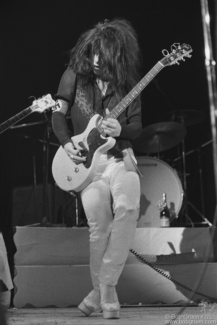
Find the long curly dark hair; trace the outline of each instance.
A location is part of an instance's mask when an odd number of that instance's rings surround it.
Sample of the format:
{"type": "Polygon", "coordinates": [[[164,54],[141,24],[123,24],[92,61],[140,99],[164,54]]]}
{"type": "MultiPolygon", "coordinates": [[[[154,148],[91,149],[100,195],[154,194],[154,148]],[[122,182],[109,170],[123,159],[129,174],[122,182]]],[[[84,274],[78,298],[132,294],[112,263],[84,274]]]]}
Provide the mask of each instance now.
{"type": "Polygon", "coordinates": [[[136,33],[130,22],[122,18],[118,18],[110,21],[106,20],[97,24],[94,28],[89,30],[82,34],[74,48],[70,52],[70,58],[69,67],[81,76],[84,85],[88,85],[93,82],[95,78],[93,70],[93,58],[95,54],[99,55],[99,64],[102,69],[103,78],[112,84],[117,94],[123,96],[132,89],[139,80],[140,76],[139,72],[141,60],[141,56],[136,33]]]}

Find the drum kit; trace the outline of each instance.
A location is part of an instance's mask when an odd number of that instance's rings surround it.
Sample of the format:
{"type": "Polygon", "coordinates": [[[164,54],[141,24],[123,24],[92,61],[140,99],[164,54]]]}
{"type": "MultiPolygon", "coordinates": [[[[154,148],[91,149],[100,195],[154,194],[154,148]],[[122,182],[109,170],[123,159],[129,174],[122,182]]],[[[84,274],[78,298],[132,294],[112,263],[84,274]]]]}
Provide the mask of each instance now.
{"type": "MultiPolygon", "coordinates": [[[[186,165],[186,158],[187,154],[185,148],[185,137],[187,133],[186,127],[194,125],[203,121],[205,117],[203,112],[193,110],[180,110],[167,112],[162,118],[167,121],[150,125],[144,128],[141,133],[140,137],[131,142],[135,151],[141,154],[145,154],[145,156],[137,156],[138,166],[143,177],[140,177],[141,187],[140,216],[138,223],[138,227],[160,227],[160,215],[157,203],[165,192],[167,196],[167,204],[170,211],[171,218],[171,222],[177,221],[181,207],[182,209],[182,214],[181,218],[186,220],[180,220],[180,224],[184,226],[189,220],[192,226],[192,222],[188,214],[188,207],[189,205],[199,214],[203,221],[198,223],[212,225],[204,216],[187,198],[186,165]],[[159,158],[160,153],[177,146],[181,144],[181,156],[175,159],[182,161],[180,175],[182,175],[181,181],[177,171],[164,161],[159,158]],[[151,157],[150,154],[156,154],[158,157],[151,157]]],[[[202,177],[202,171],[200,168],[200,176],[202,177]]],[[[201,197],[202,204],[203,206],[203,197],[201,197]]],[[[210,140],[207,144],[211,142],[210,140]]]]}

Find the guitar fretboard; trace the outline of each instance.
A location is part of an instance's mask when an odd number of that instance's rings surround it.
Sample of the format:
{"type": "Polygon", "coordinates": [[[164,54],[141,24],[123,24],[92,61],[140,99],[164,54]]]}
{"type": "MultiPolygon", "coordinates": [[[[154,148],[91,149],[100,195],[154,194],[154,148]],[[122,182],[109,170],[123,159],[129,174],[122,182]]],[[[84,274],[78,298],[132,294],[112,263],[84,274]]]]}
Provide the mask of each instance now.
{"type": "MultiPolygon", "coordinates": [[[[109,118],[117,119],[118,116],[125,110],[127,106],[129,106],[132,102],[141,92],[157,74],[161,71],[164,66],[160,61],[140,80],[140,81],[121,101],[104,119],[105,120],[109,118]]],[[[101,134],[103,131],[103,129],[98,126],[98,130],[101,134]]]]}
{"type": "Polygon", "coordinates": [[[6,121],[1,124],[0,127],[0,134],[6,130],[7,129],[14,124],[27,116],[32,113],[33,109],[32,107],[29,107],[25,109],[21,112],[15,115],[6,121]]]}

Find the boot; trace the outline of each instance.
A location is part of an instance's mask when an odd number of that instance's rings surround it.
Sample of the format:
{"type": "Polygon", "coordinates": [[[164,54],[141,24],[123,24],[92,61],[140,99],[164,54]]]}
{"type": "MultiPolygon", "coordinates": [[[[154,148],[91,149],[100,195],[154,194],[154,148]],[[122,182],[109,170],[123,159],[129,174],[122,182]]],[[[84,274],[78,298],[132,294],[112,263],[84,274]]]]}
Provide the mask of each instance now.
{"type": "Polygon", "coordinates": [[[100,302],[100,294],[99,287],[98,289],[94,289],[89,293],[87,297],[85,297],[83,301],[79,304],[78,309],[82,311],[86,316],[90,316],[92,312],[99,312],[101,311],[100,302]]]}
{"type": "Polygon", "coordinates": [[[111,286],[103,284],[100,284],[101,305],[103,312],[103,318],[108,319],[118,319],[119,317],[120,306],[117,295],[116,291],[115,286],[111,286]]]}
{"type": "Polygon", "coordinates": [[[109,229],[107,233],[99,233],[99,235],[96,231],[94,234],[94,240],[90,240],[90,273],[93,286],[94,289],[89,293],[87,297],[85,297],[78,307],[86,316],[91,316],[89,315],[93,312],[97,312],[101,311],[100,299],[99,276],[99,272],[101,267],[102,261],[108,241],[109,233],[109,229]]]}
{"type": "MultiPolygon", "coordinates": [[[[99,278],[99,270],[101,265],[102,259],[102,257],[104,253],[104,248],[102,252],[93,242],[90,242],[90,272],[92,283],[94,288],[84,299],[79,305],[78,307],[86,316],[90,316],[92,312],[97,312],[101,311],[100,299],[99,278]]],[[[101,245],[102,249],[103,245],[101,245]]]]}
{"type": "Polygon", "coordinates": [[[133,210],[117,209],[116,214],[116,218],[113,223],[113,226],[109,240],[102,262],[99,275],[99,282],[112,286],[116,286],[121,273],[124,267],[126,260],[128,256],[130,247],[132,243],[135,233],[137,221],[138,214],[138,210],[133,210]]]}
{"type": "Polygon", "coordinates": [[[86,207],[86,215],[87,215],[90,234],[90,272],[92,283],[94,289],[84,299],[79,305],[78,307],[86,316],[90,316],[91,313],[101,311],[100,299],[99,278],[99,273],[101,266],[103,257],[107,246],[110,233],[112,225],[113,216],[109,201],[108,204],[103,206],[103,212],[98,207],[94,210],[91,205],[93,200],[89,200],[89,195],[86,194],[87,188],[83,191],[83,199],[86,199],[83,202],[84,207],[86,207]],[[104,212],[105,206],[108,206],[106,210],[104,212]]]}
{"type": "Polygon", "coordinates": [[[117,209],[116,214],[116,218],[113,223],[113,227],[111,233],[106,251],[104,255],[101,268],[99,277],[100,283],[101,306],[103,311],[103,318],[112,319],[119,318],[120,306],[117,295],[115,287],[117,285],[119,277],[122,271],[129,252],[129,248],[133,239],[135,232],[136,226],[136,222],[138,215],[138,210],[133,210],[127,211],[124,209],[117,209]]]}

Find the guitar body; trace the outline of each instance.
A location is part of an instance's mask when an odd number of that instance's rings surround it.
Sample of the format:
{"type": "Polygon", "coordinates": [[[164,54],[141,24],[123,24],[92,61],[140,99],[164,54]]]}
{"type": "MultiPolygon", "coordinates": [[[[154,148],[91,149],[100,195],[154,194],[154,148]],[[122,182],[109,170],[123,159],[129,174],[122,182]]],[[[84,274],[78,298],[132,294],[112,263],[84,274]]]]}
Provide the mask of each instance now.
{"type": "Polygon", "coordinates": [[[101,115],[96,114],[90,120],[86,129],[83,133],[76,136],[72,137],[72,141],[76,149],[80,149],[87,150],[86,156],[86,160],[84,163],[76,164],[72,161],[66,153],[62,146],[58,149],[53,160],[52,167],[52,172],[54,179],[56,183],[62,190],[69,191],[75,191],[77,192],[83,190],[93,179],[95,175],[98,165],[99,161],[101,155],[110,149],[115,145],[115,139],[111,137],[106,138],[101,135],[96,128],[96,127],[102,119],[101,115]]]}

